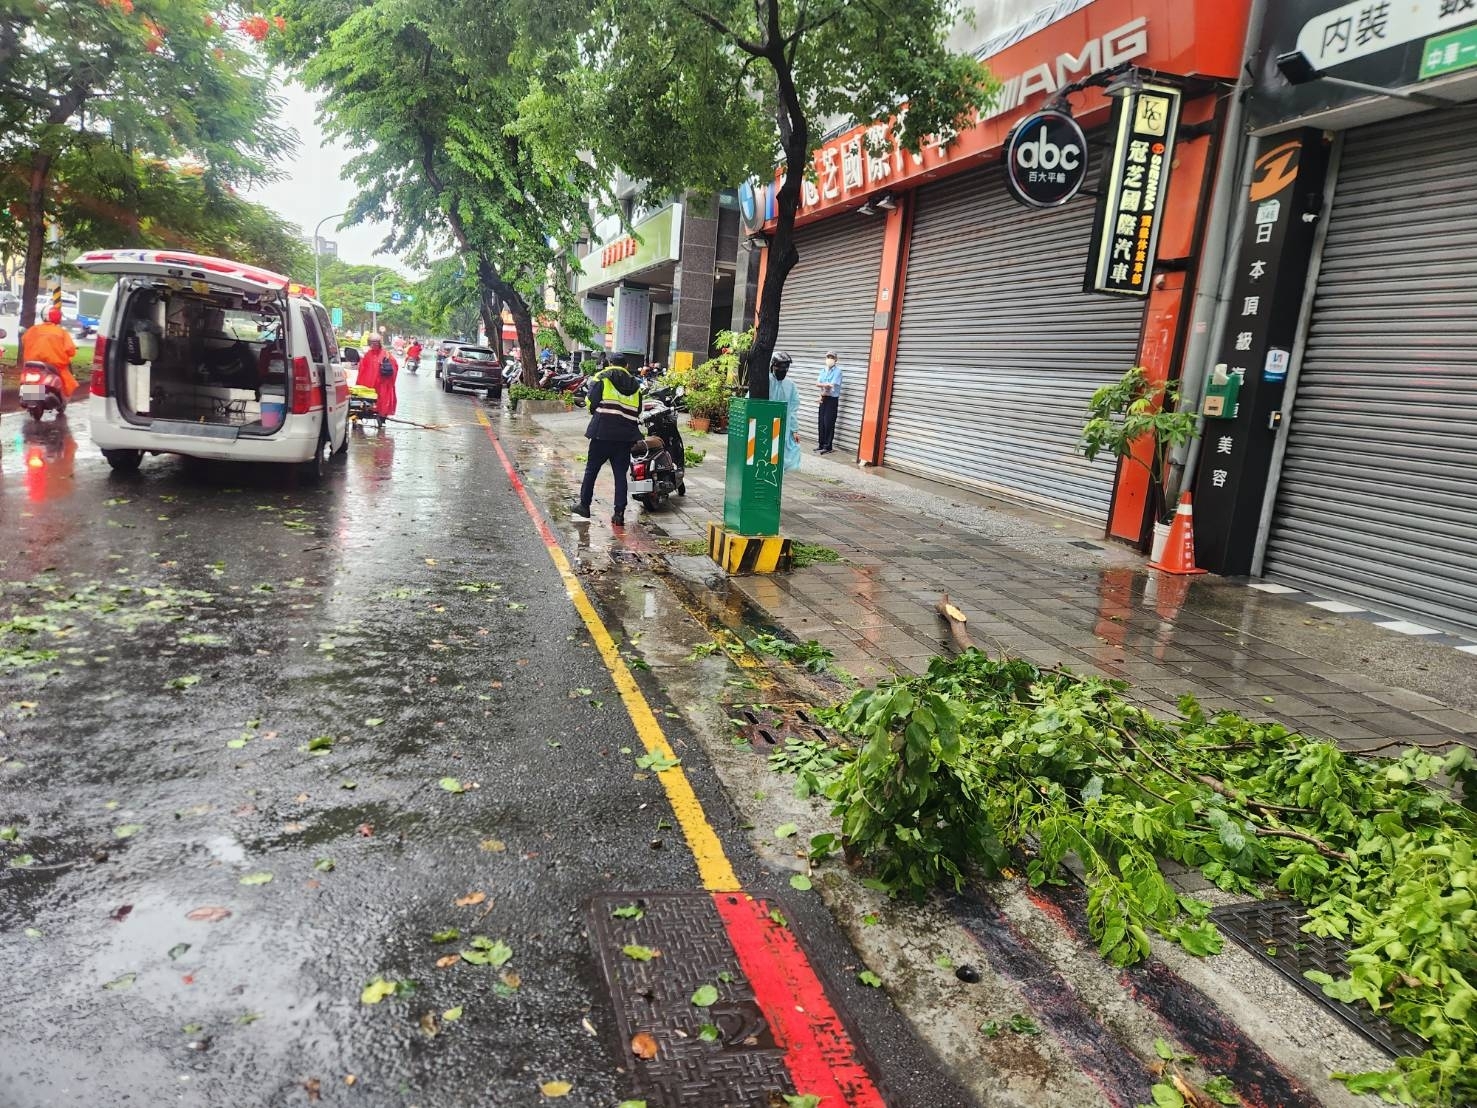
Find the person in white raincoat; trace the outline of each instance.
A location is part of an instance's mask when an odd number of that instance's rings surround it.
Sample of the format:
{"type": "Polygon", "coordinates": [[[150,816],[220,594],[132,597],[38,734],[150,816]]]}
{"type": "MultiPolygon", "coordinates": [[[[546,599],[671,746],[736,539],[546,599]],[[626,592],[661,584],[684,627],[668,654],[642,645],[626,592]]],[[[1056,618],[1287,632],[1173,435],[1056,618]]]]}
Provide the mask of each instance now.
{"type": "Polygon", "coordinates": [[[771,361],[769,396],[770,401],[785,403],[787,407],[786,426],[787,430],[782,469],[786,472],[799,468],[802,457],[798,424],[799,398],[795,383],[787,379],[791,364],[791,358],[786,352],[776,352],[771,361]]]}

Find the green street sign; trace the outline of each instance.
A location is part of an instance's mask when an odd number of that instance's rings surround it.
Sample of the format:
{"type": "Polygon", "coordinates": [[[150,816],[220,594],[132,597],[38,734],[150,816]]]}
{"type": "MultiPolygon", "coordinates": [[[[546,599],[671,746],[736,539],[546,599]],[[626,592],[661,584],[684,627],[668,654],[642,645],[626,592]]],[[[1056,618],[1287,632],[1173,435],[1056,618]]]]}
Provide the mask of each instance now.
{"type": "Polygon", "coordinates": [[[1423,80],[1477,66],[1477,24],[1455,31],[1427,39],[1423,48],[1419,79],[1423,80]]]}
{"type": "Polygon", "coordinates": [[[382,303],[375,301],[369,301],[364,304],[364,311],[374,313],[385,311],[382,303]]]}
{"type": "Polygon", "coordinates": [[[343,312],[342,308],[336,307],[331,310],[331,324],[335,329],[343,327],[343,312]]]}

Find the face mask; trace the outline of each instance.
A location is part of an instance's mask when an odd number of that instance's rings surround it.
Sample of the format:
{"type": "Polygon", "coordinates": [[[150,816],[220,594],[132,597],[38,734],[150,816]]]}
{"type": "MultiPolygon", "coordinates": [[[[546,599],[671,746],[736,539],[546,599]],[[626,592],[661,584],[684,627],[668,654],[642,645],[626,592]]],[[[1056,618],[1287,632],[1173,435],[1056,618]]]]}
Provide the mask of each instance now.
{"type": "Polygon", "coordinates": [[[827,358],[826,361],[828,368],[833,368],[836,364],[836,359],[832,358],[827,358]]]}
{"type": "Polygon", "coordinates": [[[788,373],[790,367],[786,365],[777,367],[774,370],[774,376],[779,380],[784,380],[788,373]]]}

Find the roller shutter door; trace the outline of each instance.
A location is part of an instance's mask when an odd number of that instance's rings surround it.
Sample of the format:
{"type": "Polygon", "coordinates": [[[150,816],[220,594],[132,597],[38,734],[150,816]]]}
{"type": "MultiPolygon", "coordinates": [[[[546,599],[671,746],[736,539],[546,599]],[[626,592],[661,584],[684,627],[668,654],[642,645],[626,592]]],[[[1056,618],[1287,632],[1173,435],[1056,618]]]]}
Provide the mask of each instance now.
{"type": "Polygon", "coordinates": [[[1472,152],[1477,143],[1477,119],[1456,112],[1362,128],[1347,133],[1296,396],[1264,567],[1276,579],[1366,602],[1374,610],[1403,613],[1422,623],[1477,632],[1477,183],[1472,152]]]}
{"type": "Polygon", "coordinates": [[[843,373],[843,387],[834,444],[838,455],[856,455],[870,353],[884,233],[884,218],[845,213],[795,232],[800,261],[787,278],[783,293],[777,350],[788,352],[793,360],[791,375],[799,390],[801,434],[807,454],[816,444],[818,393],[814,386],[828,350],[836,350],[843,373]]]}
{"type": "Polygon", "coordinates": [[[1088,464],[1076,449],[1090,393],[1136,364],[1144,308],[1142,301],[1085,294],[1081,289],[1088,253],[1094,204],[1082,197],[1059,209],[1037,212],[1025,209],[1008,196],[999,167],[971,172],[921,190],[910,249],[884,463],[902,470],[1031,501],[1101,521],[1109,505],[1116,470],[1110,458],[1088,464]]]}

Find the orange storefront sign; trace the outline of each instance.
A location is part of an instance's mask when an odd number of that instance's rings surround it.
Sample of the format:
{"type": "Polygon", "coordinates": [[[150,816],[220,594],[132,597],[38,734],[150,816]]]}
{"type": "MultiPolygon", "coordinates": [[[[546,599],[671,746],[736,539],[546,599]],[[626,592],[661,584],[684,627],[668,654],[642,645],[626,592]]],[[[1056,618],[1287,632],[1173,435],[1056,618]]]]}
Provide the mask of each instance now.
{"type": "Polygon", "coordinates": [[[601,254],[602,267],[609,268],[613,263],[635,255],[640,245],[634,237],[628,236],[605,247],[601,254]]]}
{"type": "MultiPolygon", "coordinates": [[[[994,103],[950,143],[930,140],[916,156],[898,148],[890,121],[856,127],[826,142],[814,153],[815,177],[802,183],[801,221],[860,204],[868,197],[891,188],[906,188],[977,165],[1002,146],[1010,130],[1021,117],[1040,108],[1059,89],[1092,74],[1127,62],[1165,74],[1233,79],[1241,69],[1248,0],[1095,0],[999,50],[983,60],[1002,85],[994,103]]],[[[1099,89],[1091,89],[1071,94],[1072,114],[1088,126],[1106,117],[1108,102],[1099,89]]]]}

